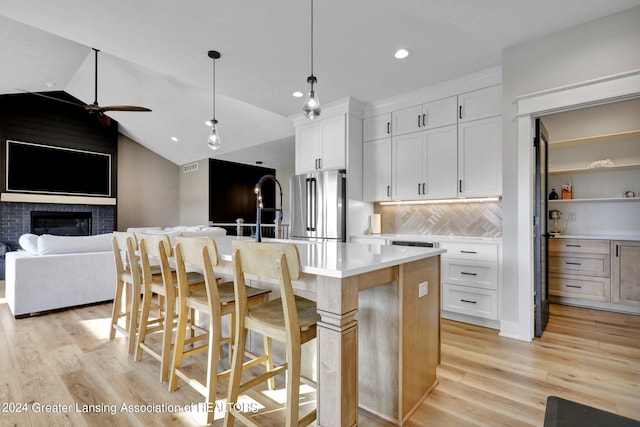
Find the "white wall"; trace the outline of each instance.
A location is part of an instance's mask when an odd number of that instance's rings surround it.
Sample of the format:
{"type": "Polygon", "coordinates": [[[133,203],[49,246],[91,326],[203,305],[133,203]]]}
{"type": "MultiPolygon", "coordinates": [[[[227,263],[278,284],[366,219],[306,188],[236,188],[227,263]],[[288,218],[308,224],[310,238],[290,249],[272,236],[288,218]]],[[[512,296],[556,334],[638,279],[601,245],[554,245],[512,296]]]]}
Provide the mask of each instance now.
{"type": "Polygon", "coordinates": [[[527,174],[533,160],[531,142],[524,146],[517,146],[518,138],[516,124],[516,98],[522,95],[634,70],[640,69],[640,6],[632,9],[519,45],[503,49],[503,172],[503,265],[502,326],[512,331],[527,318],[532,316],[533,307],[521,307],[519,303],[524,297],[519,286],[519,272],[524,267],[529,268],[531,264],[531,248],[524,248],[521,243],[530,239],[530,234],[522,232],[531,227],[532,212],[528,209],[532,195],[531,187],[523,186],[523,175],[529,181],[527,174]]]}
{"type": "Polygon", "coordinates": [[[178,194],[179,182],[178,169],[176,165],[125,136],[119,134],[118,145],[118,163],[117,226],[118,230],[125,230],[129,227],[152,226],[170,226],[177,223],[179,214],[178,201],[178,194]]]}
{"type": "Polygon", "coordinates": [[[179,225],[205,225],[209,223],[209,158],[198,161],[198,170],[185,173],[183,171],[183,166],[179,167],[179,225]]]}

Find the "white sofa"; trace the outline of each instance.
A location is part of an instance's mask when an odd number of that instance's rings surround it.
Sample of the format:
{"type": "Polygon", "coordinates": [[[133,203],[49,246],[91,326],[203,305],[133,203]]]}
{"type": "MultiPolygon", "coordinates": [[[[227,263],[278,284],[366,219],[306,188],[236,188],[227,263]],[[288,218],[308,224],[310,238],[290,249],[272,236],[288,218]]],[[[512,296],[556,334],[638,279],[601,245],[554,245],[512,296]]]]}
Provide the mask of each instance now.
{"type": "MultiPolygon", "coordinates": [[[[87,236],[61,236],[24,234],[19,240],[22,250],[14,252],[8,252],[5,257],[5,273],[6,297],[10,308],[14,316],[21,317],[46,311],[112,300],[115,293],[116,280],[114,259],[110,234],[87,236]]],[[[166,228],[156,227],[130,228],[126,231],[137,233],[166,234],[174,241],[176,236],[195,237],[213,237],[227,234],[225,230],[219,227],[197,226],[179,226],[166,228]]]]}
{"type": "Polygon", "coordinates": [[[46,311],[111,300],[114,296],[116,280],[114,259],[111,242],[111,234],[88,236],[58,236],[46,235],[38,236],[27,234],[20,237],[20,244],[23,250],[5,253],[5,275],[6,297],[13,316],[21,317],[46,311]]]}
{"type": "Polygon", "coordinates": [[[202,225],[197,226],[179,226],[162,228],[160,227],[131,227],[127,229],[127,232],[132,232],[139,236],[141,234],[168,234],[170,238],[175,244],[175,237],[179,236],[186,237],[209,237],[214,238],[217,236],[222,236],[226,235],[226,229],[219,227],[213,227],[202,225]]]}

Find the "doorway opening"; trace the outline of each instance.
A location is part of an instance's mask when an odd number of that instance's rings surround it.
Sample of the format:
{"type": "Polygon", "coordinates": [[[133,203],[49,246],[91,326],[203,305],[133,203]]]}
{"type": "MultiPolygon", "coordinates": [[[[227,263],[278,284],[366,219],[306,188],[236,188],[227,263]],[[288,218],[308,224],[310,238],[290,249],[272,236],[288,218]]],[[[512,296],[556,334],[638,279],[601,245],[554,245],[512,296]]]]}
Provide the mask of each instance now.
{"type": "MultiPolygon", "coordinates": [[[[534,211],[534,151],[531,143],[534,131],[534,121],[536,117],[545,117],[552,114],[640,98],[640,70],[629,73],[518,97],[517,103],[517,132],[518,146],[523,148],[518,155],[518,164],[517,187],[520,192],[517,203],[519,213],[532,219],[534,211]],[[524,147],[531,147],[527,151],[524,147]]],[[[518,324],[507,325],[506,335],[529,341],[533,339],[535,327],[534,300],[534,235],[532,231],[532,221],[518,221],[517,230],[518,239],[517,246],[518,259],[530,262],[518,262],[518,324]]],[[[549,131],[551,140],[554,140],[553,131],[549,131]]]]}

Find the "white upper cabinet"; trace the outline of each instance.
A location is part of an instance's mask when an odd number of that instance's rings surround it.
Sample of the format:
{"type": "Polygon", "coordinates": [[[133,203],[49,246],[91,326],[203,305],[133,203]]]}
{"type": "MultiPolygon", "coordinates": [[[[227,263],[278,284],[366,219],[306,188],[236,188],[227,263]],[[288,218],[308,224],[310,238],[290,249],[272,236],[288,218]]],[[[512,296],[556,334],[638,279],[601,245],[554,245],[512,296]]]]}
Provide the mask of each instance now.
{"type": "Polygon", "coordinates": [[[296,174],[319,170],[346,169],[346,118],[344,114],[338,116],[313,122],[307,125],[296,128],[296,174]]]}
{"type": "Polygon", "coordinates": [[[394,136],[455,124],[457,121],[456,113],[457,99],[456,96],[404,109],[394,112],[392,120],[393,128],[392,132],[394,136]]]}
{"type": "Polygon", "coordinates": [[[495,85],[384,114],[369,117],[363,120],[363,171],[364,199],[368,201],[387,200],[410,200],[467,197],[483,197],[500,196],[502,192],[502,92],[501,85],[495,85]],[[379,145],[372,145],[372,141],[385,141],[379,145]],[[387,158],[391,151],[391,161],[387,158]]]}
{"type": "Polygon", "coordinates": [[[393,143],[394,186],[393,191],[393,199],[422,199],[456,197],[457,159],[457,127],[453,125],[420,132],[403,135],[394,138],[393,143]]]}
{"type": "Polygon", "coordinates": [[[498,85],[458,95],[458,122],[461,123],[501,115],[502,113],[502,96],[501,85],[498,85]]]}
{"type": "Polygon", "coordinates": [[[392,159],[391,138],[385,138],[367,142],[363,144],[363,200],[368,201],[390,200],[392,193],[392,159]]]}
{"type": "Polygon", "coordinates": [[[391,113],[384,114],[367,118],[363,120],[363,140],[364,142],[376,140],[389,137],[391,136],[391,113]]]}
{"type": "Polygon", "coordinates": [[[426,169],[426,198],[454,198],[457,194],[456,182],[457,172],[456,164],[458,156],[457,136],[458,130],[456,125],[449,126],[430,130],[423,133],[423,139],[426,169]]]}
{"type": "Polygon", "coordinates": [[[463,197],[495,196],[501,195],[502,187],[502,158],[501,153],[502,137],[502,124],[501,115],[484,119],[458,124],[458,196],[463,197]]]}
{"type": "Polygon", "coordinates": [[[422,136],[422,132],[415,132],[393,138],[393,152],[394,178],[393,199],[413,199],[422,198],[422,187],[424,183],[423,176],[423,159],[422,136]]]}

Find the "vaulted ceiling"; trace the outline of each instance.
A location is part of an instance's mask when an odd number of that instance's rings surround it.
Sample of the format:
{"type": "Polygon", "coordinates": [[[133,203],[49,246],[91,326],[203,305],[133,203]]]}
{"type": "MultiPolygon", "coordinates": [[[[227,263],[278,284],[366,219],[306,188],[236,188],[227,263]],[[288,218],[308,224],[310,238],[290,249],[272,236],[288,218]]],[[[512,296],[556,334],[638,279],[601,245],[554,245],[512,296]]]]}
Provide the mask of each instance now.
{"type": "MultiPolygon", "coordinates": [[[[268,167],[282,167],[293,162],[293,128],[290,117],[300,112],[303,100],[291,96],[295,90],[304,91],[310,70],[310,4],[308,0],[231,1],[213,0],[192,0],[188,1],[150,0],[101,2],[86,0],[0,0],[0,94],[18,93],[18,89],[37,92],[61,89],[87,103],[94,101],[94,66],[91,46],[100,50],[98,100],[100,105],[129,104],[151,107],[152,113],[116,112],[108,114],[119,122],[122,133],[178,165],[211,157],[252,163],[262,159],[268,167]],[[223,147],[217,152],[209,151],[205,142],[210,129],[203,123],[212,116],[212,61],[206,53],[214,48],[223,55],[216,63],[216,111],[223,147]]],[[[384,99],[501,64],[501,49],[639,5],[639,0],[316,0],[314,14],[314,73],[318,78],[318,92],[323,105],[350,95],[366,103],[384,99]],[[413,54],[404,60],[394,59],[393,52],[400,47],[409,47],[413,54]]]]}

